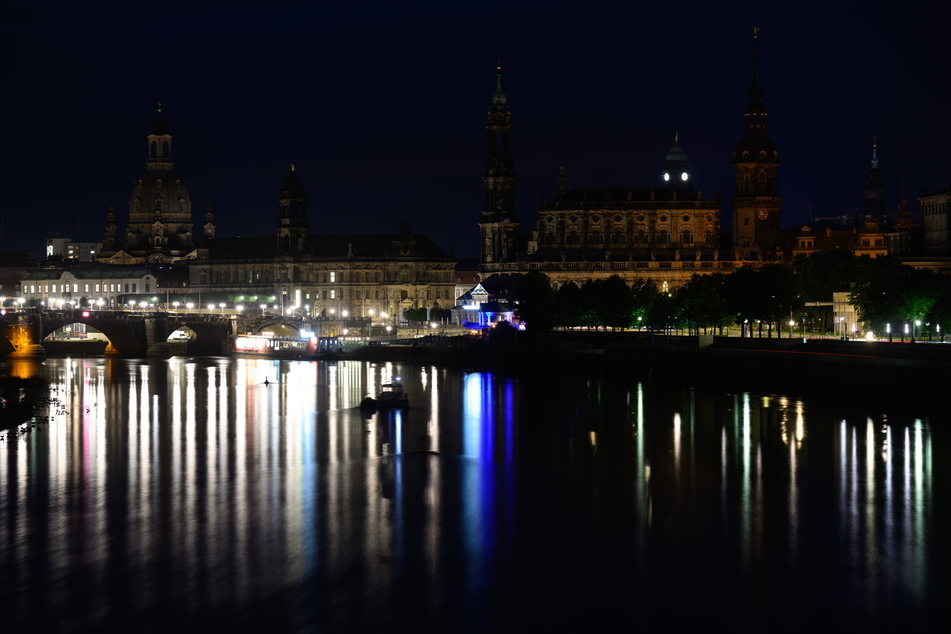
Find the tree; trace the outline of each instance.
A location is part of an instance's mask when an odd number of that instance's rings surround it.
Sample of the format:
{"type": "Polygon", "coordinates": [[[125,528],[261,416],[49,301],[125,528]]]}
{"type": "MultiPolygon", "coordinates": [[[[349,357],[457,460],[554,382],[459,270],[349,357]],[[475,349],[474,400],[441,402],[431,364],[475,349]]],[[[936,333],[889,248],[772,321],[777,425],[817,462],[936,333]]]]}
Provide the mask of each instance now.
{"type": "Polygon", "coordinates": [[[604,326],[612,328],[629,328],[632,324],[634,316],[634,299],[631,289],[620,276],[615,274],[602,281],[598,285],[598,298],[597,311],[600,316],[600,321],[604,326]]]}
{"type": "Polygon", "coordinates": [[[539,271],[530,271],[519,278],[516,287],[516,293],[517,307],[515,312],[516,316],[525,326],[527,330],[547,331],[552,329],[554,321],[554,293],[548,277],[539,271]]]}
{"type": "Polygon", "coordinates": [[[722,326],[729,314],[725,289],[725,276],[721,273],[695,274],[682,286],[676,292],[681,317],[704,327],[705,332],[707,326],[722,326]]]}
{"type": "Polygon", "coordinates": [[[562,285],[555,293],[554,325],[563,328],[569,328],[581,325],[584,311],[581,288],[573,282],[569,282],[562,285]]]}

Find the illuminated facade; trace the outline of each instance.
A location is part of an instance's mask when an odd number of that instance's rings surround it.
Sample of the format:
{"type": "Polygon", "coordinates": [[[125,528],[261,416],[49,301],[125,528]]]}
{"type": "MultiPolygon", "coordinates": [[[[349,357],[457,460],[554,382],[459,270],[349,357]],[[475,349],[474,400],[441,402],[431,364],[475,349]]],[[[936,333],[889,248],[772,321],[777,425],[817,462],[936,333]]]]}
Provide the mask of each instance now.
{"type": "Polygon", "coordinates": [[[50,308],[89,307],[115,308],[120,306],[123,296],[134,294],[149,294],[159,292],[159,281],[153,272],[144,267],[100,266],[79,266],[66,269],[36,269],[26,272],[20,281],[20,296],[30,305],[44,306],[50,308]]]}
{"type": "MultiPolygon", "coordinates": [[[[191,200],[185,183],[173,172],[172,147],[172,135],[162,117],[161,106],[147,137],[147,170],[135,183],[129,202],[129,216],[123,232],[120,227],[111,204],[108,210],[99,258],[100,262],[123,265],[147,263],[152,264],[166,264],[195,257],[191,200]]],[[[210,209],[206,214],[205,235],[214,236],[214,225],[210,209]]]]}
{"type": "Polygon", "coordinates": [[[224,292],[250,303],[270,303],[271,296],[284,313],[373,319],[385,315],[395,317],[410,309],[446,310],[455,304],[455,263],[426,236],[411,234],[407,225],[402,223],[394,234],[310,234],[306,190],[293,167],[280,192],[275,235],[252,238],[216,238],[199,250],[198,258],[189,266],[191,290],[224,292]]]}

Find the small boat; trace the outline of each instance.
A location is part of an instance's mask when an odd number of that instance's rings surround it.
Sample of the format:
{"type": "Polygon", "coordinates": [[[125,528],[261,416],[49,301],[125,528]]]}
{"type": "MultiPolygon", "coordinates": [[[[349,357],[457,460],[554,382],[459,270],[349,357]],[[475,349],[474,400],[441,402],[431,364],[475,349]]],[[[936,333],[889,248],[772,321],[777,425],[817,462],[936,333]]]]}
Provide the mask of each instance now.
{"type": "Polygon", "coordinates": [[[375,403],[377,408],[381,410],[404,408],[409,407],[409,402],[408,397],[403,390],[403,386],[398,377],[391,382],[383,384],[375,403]]]}

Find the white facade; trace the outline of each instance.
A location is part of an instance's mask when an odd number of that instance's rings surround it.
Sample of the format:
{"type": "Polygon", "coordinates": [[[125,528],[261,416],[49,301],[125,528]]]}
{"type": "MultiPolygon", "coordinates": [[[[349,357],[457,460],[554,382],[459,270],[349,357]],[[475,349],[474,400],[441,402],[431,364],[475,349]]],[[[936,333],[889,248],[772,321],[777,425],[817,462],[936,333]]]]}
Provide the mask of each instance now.
{"type": "Polygon", "coordinates": [[[120,298],[127,295],[157,293],[157,279],[146,269],[138,267],[91,267],[72,269],[40,269],[29,272],[21,281],[21,296],[27,305],[38,305],[50,308],[66,308],[83,306],[109,308],[121,307],[120,298]]]}

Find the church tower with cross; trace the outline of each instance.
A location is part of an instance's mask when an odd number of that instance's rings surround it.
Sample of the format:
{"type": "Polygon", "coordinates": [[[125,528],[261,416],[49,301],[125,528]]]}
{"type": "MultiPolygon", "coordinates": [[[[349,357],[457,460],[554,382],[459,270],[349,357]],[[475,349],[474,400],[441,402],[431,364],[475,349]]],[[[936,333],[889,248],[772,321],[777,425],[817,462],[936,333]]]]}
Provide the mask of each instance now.
{"type": "Polygon", "coordinates": [[[483,169],[484,205],[480,222],[481,260],[484,270],[499,270],[504,263],[516,260],[520,226],[515,207],[515,170],[511,147],[511,114],[507,101],[507,97],[502,88],[502,72],[500,63],[497,67],[497,87],[491,99],[486,122],[487,138],[487,153],[483,169]]]}
{"type": "Polygon", "coordinates": [[[102,248],[99,255],[100,261],[116,264],[165,264],[192,257],[195,251],[191,200],[186,184],[173,172],[172,135],[162,116],[162,108],[159,102],[157,116],[148,133],[146,171],[135,183],[129,201],[129,215],[123,232],[120,232],[113,209],[108,210],[102,248]]]}
{"type": "Polygon", "coordinates": [[[736,260],[769,260],[777,256],[777,240],[780,229],[780,212],[782,199],[778,194],[778,170],[780,162],[777,145],[767,136],[767,110],[763,103],[764,93],[758,82],[757,42],[759,28],[753,27],[753,83],[747,94],[749,101],[744,115],[746,135],[734,148],[732,162],[734,168],[735,194],[731,199],[733,215],[733,244],[736,260]]]}

